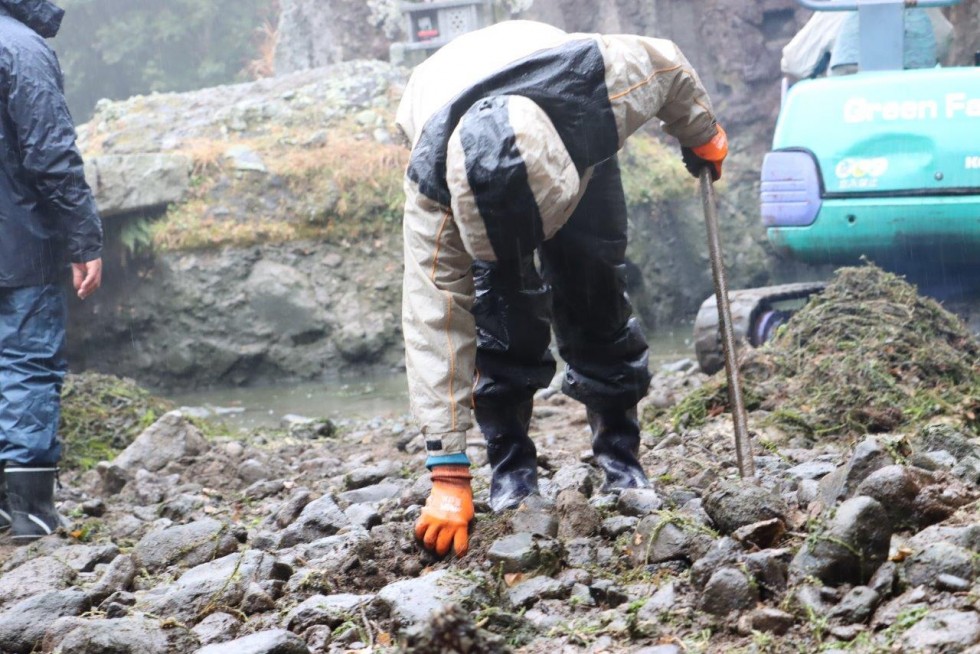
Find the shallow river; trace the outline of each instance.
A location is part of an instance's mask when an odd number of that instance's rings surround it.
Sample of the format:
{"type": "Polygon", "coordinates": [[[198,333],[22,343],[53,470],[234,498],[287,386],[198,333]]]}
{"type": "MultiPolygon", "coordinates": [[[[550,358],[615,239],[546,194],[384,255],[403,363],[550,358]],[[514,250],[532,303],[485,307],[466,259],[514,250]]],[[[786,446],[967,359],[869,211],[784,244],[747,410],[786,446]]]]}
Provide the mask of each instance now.
{"type": "MultiPolygon", "coordinates": [[[[409,412],[405,374],[395,372],[385,375],[374,375],[367,377],[349,377],[281,386],[202,390],[193,393],[167,396],[180,406],[202,408],[212,417],[217,416],[231,425],[243,427],[278,426],[285,415],[292,414],[310,417],[349,418],[371,418],[379,416],[399,416],[409,412]]],[[[686,358],[695,359],[690,325],[684,325],[650,335],[650,369],[655,372],[662,366],[686,358]]]]}

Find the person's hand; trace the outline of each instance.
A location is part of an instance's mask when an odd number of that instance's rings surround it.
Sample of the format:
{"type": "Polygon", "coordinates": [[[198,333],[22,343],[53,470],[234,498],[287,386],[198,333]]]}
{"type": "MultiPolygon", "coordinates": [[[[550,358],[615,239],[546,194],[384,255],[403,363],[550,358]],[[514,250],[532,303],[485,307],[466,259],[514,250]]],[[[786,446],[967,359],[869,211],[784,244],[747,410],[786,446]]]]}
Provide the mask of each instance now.
{"type": "Polygon", "coordinates": [[[452,545],[458,557],[464,555],[468,548],[468,527],[474,516],[473,496],[471,486],[471,477],[467,465],[446,465],[432,467],[432,489],[415,527],[415,534],[423,543],[426,548],[433,549],[441,556],[447,554],[452,545]]]}
{"type": "Polygon", "coordinates": [[[87,298],[100,287],[102,278],[102,259],[100,258],[84,263],[71,263],[72,268],[73,284],[79,298],[83,300],[87,298]]]}
{"type": "Polygon", "coordinates": [[[710,166],[712,170],[712,177],[716,181],[722,177],[722,164],[728,153],[728,146],[727,135],[721,125],[717,125],[717,131],[714,137],[705,144],[693,148],[685,147],[681,148],[683,162],[690,173],[695,177],[699,177],[701,169],[706,166],[710,166]]]}

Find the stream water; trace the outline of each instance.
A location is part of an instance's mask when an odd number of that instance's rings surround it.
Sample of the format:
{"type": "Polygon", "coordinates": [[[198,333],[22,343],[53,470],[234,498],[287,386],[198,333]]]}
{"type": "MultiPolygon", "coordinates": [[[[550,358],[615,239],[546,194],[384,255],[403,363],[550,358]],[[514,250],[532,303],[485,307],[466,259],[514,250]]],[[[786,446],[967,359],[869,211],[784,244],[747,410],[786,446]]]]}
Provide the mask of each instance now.
{"type": "MultiPolygon", "coordinates": [[[[292,414],[308,417],[325,417],[335,419],[403,416],[409,412],[406,379],[403,373],[392,372],[387,374],[375,374],[277,386],[201,390],[191,393],[166,396],[179,406],[191,409],[202,416],[219,419],[231,425],[246,428],[280,425],[284,416],[292,414]]],[[[688,323],[650,335],[650,368],[655,373],[663,366],[686,358],[695,359],[691,327],[688,323]]]]}

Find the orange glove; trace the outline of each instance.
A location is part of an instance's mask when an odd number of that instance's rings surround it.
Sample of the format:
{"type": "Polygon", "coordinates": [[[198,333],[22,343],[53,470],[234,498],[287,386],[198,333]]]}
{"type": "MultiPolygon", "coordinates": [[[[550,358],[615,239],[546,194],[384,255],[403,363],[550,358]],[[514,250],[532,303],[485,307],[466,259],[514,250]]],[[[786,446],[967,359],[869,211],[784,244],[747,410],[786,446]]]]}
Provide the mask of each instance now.
{"type": "Polygon", "coordinates": [[[714,137],[705,144],[693,148],[681,147],[683,161],[688,170],[693,176],[698,177],[702,168],[706,165],[712,166],[712,175],[715,182],[722,177],[722,164],[728,153],[728,146],[727,135],[721,125],[717,125],[717,131],[714,137]]]}
{"type": "Polygon", "coordinates": [[[426,548],[433,549],[441,556],[448,554],[451,544],[458,556],[464,555],[468,548],[468,527],[474,516],[473,496],[470,482],[471,478],[468,467],[464,465],[445,465],[433,467],[431,476],[433,485],[431,492],[415,526],[415,536],[422,540],[426,548]]]}

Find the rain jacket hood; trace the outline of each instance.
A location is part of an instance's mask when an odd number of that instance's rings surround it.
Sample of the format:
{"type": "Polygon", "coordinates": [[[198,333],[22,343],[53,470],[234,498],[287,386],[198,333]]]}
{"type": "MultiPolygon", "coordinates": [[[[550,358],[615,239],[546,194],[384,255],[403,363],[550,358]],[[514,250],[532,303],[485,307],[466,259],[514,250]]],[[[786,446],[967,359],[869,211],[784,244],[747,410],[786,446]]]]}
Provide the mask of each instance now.
{"type": "Polygon", "coordinates": [[[8,14],[26,25],[44,38],[52,38],[56,36],[60,28],[65,11],[48,0],[0,0],[0,11],[8,14]]]}

